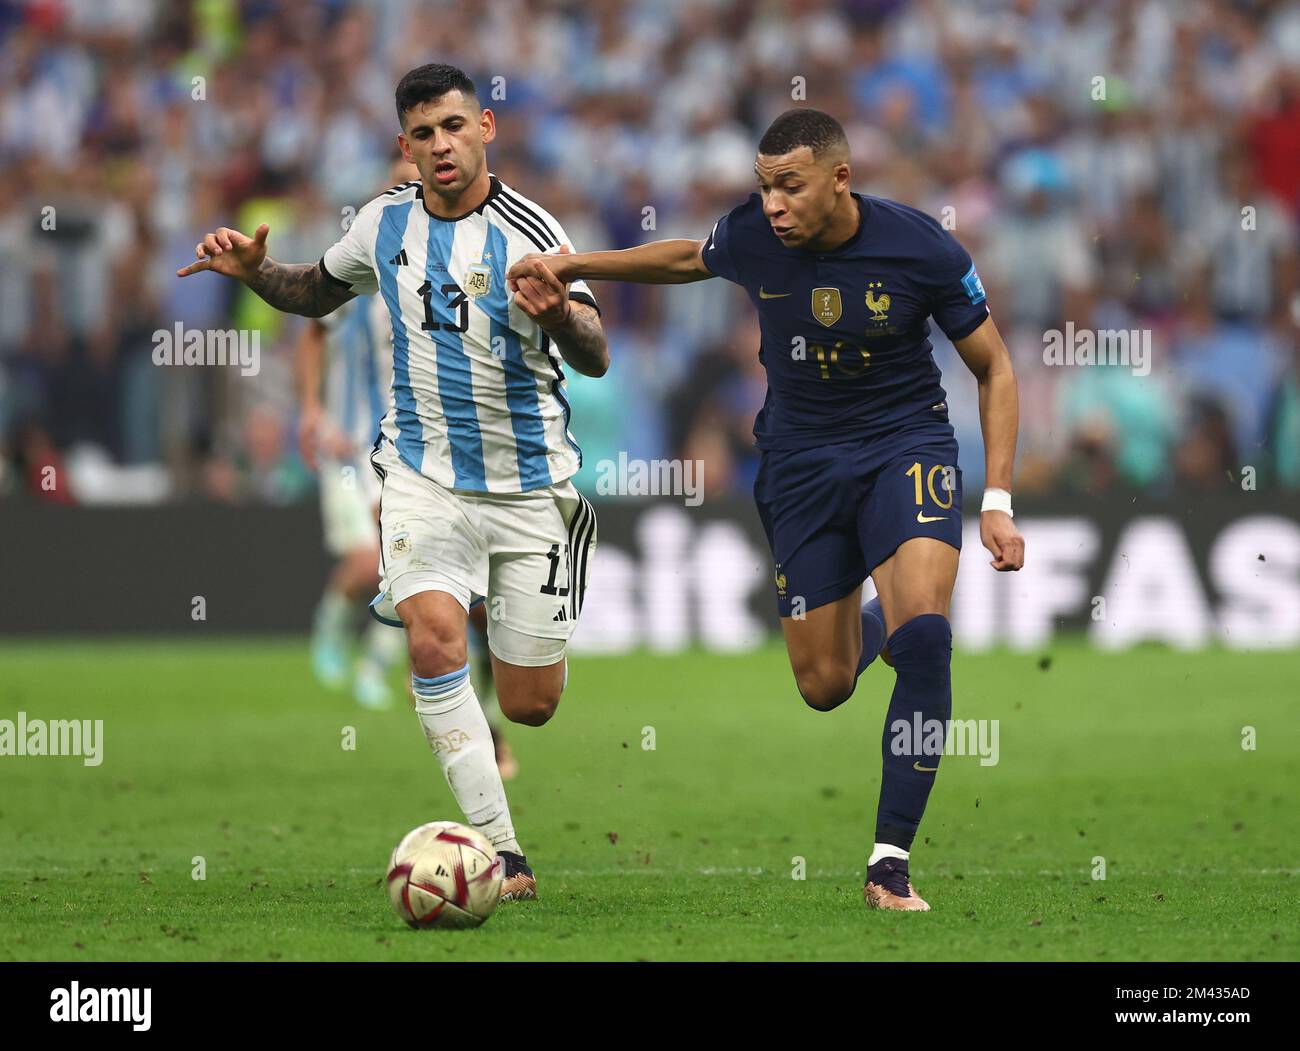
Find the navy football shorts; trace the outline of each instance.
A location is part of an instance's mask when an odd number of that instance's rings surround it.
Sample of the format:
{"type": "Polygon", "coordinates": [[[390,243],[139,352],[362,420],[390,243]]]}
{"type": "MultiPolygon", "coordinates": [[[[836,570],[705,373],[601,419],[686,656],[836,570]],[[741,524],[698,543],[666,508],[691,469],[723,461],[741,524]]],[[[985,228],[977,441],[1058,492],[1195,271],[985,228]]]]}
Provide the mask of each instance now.
{"type": "Polygon", "coordinates": [[[917,537],[933,537],[961,550],[961,472],[957,466],[958,446],[949,426],[899,432],[884,439],[861,439],[798,450],[763,450],[754,490],[758,510],[773,555],[778,609],[783,618],[830,603],[852,592],[905,541],[917,537]]]}

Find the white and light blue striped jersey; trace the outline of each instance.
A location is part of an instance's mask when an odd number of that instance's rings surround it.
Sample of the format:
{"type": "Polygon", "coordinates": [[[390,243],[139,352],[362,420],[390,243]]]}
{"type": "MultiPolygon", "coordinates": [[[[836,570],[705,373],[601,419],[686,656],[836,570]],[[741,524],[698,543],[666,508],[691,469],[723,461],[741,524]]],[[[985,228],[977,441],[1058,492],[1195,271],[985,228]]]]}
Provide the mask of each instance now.
{"type": "Polygon", "coordinates": [[[323,404],[326,415],[348,437],[357,456],[369,452],[376,439],[381,422],[389,407],[392,375],[391,329],[387,306],[380,296],[367,296],[352,300],[321,320],[328,330],[323,404]]]}
{"type": "MultiPolygon", "coordinates": [[[[521,256],[569,243],[560,225],[545,210],[490,176],[491,190],[478,209],[451,221],[428,212],[419,180],[399,185],[362,207],[345,236],[327,251],[319,264],[325,274],[359,294],[379,293],[388,310],[392,331],[392,400],[381,425],[381,438],[392,442],[404,463],[447,488],[496,493],[532,491],[564,480],[579,470],[581,453],[568,430],[570,416],[559,355],[546,333],[514,302],[504,275],[521,256]]],[[[570,285],[570,298],[596,305],[584,281],[570,285]]]]}

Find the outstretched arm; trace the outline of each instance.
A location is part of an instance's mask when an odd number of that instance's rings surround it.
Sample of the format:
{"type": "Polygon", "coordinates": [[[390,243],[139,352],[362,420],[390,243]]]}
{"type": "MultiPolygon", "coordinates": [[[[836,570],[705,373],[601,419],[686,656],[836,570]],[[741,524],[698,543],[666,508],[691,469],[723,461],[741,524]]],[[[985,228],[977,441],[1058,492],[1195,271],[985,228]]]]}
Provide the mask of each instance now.
{"type": "Polygon", "coordinates": [[[234,229],[224,227],[208,234],[196,247],[196,261],[176,272],[180,278],[209,269],[240,280],[276,309],[309,317],[320,317],[333,311],[356,295],[345,285],[333,279],[317,264],[282,264],[271,259],[267,253],[266,242],[269,226],[262,223],[251,238],[234,229]]]}
{"type": "Polygon", "coordinates": [[[319,318],[332,312],[356,296],[345,285],[328,276],[318,264],[283,264],[266,257],[257,270],[245,283],[266,302],[279,310],[312,318],[319,318]]]}
{"type": "Polygon", "coordinates": [[[555,343],[563,359],[577,371],[587,376],[600,377],[606,373],[610,363],[607,342],[596,310],[588,304],[577,302],[569,298],[567,282],[563,282],[552,272],[555,264],[574,257],[565,246],[558,255],[526,257],[536,262],[512,267],[510,273],[518,273],[509,283],[515,294],[515,301],[525,313],[536,321],[555,343]]]}
{"type": "Polygon", "coordinates": [[[511,288],[516,290],[519,277],[534,273],[534,267],[540,264],[548,268],[560,282],[566,284],[574,280],[618,280],[638,283],[667,284],[687,283],[706,279],[715,276],[703,263],[701,255],[705,242],[685,239],[675,239],[655,242],[624,250],[552,255],[531,254],[521,259],[508,271],[507,278],[511,288]]]}
{"type": "Polygon", "coordinates": [[[954,342],[954,346],[977,381],[979,393],[979,411],[986,457],[986,490],[1000,490],[1007,494],[1005,500],[1008,510],[995,509],[981,510],[981,541],[994,556],[991,566],[1000,571],[1019,570],[1024,564],[1024,540],[1013,523],[1009,508],[1018,426],[1018,391],[1009,353],[991,317],[988,317],[971,334],[954,342]]]}

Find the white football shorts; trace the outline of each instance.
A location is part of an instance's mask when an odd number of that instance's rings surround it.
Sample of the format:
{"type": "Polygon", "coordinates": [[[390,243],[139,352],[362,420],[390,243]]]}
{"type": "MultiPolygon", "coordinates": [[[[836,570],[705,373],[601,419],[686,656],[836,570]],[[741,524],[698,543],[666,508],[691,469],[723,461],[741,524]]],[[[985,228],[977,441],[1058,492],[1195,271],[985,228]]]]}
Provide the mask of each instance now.
{"type": "Polygon", "coordinates": [[[379,479],[363,455],[354,462],[321,458],[319,474],[319,484],[324,537],[327,550],[336,558],[358,548],[373,548],[379,544],[379,529],[375,511],[379,498],[379,479]]]}
{"type": "Polygon", "coordinates": [[[370,459],[381,479],[380,515],[382,580],[371,613],[386,623],[403,626],[395,606],[423,590],[451,594],[466,610],[481,597],[486,605],[489,647],[500,660],[521,666],[541,666],[559,662],[580,615],[597,536],[594,509],[569,480],[526,493],[488,493],[444,488],[410,468],[399,457],[391,441],[385,440],[370,459]]]}

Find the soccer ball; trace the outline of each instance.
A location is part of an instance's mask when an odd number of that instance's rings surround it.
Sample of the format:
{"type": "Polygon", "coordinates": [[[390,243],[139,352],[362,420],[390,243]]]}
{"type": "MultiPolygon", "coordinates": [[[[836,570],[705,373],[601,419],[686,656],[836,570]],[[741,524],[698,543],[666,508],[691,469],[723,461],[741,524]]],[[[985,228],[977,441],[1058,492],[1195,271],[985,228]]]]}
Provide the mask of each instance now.
{"type": "Polygon", "coordinates": [[[408,833],[397,845],[392,854],[387,875],[388,896],[397,915],[413,928],[465,928],[479,926],[493,913],[500,899],[502,876],[496,853],[490,842],[479,832],[454,822],[437,821],[425,824],[408,833]]]}

